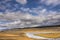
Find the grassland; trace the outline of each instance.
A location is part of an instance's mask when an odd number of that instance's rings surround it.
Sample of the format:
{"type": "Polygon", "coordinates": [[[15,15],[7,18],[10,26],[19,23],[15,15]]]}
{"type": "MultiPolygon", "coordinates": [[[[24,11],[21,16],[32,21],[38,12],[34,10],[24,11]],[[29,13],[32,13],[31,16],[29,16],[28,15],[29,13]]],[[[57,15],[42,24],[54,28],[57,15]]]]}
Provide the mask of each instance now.
{"type": "MultiPolygon", "coordinates": [[[[22,29],[15,29],[2,31],[0,33],[0,40],[42,40],[40,39],[29,38],[29,37],[24,34],[30,32],[32,33],[33,32],[37,33],[40,32],[44,34],[36,34],[39,36],[48,37],[49,38],[53,38],[57,39],[60,38],[60,27],[47,27],[45,28],[30,28],[26,29],[28,28],[22,29]],[[48,32],[48,34],[45,34],[42,32],[48,32]],[[51,33],[52,33],[52,34],[51,35],[51,33]],[[54,33],[54,34],[53,35],[53,33],[54,33]]],[[[59,40],[60,40],[60,39],[59,39],[59,40]]]]}

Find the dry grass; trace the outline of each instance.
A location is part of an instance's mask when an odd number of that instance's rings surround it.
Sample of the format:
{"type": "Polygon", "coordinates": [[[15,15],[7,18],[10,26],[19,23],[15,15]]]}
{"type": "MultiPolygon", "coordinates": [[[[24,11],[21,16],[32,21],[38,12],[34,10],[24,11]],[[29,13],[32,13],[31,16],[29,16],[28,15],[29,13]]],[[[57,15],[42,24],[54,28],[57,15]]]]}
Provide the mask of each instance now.
{"type": "Polygon", "coordinates": [[[35,34],[35,35],[48,38],[60,38],[60,33],[45,33],[47,34],[41,33],[43,34],[35,34]]]}
{"type": "Polygon", "coordinates": [[[49,33],[51,34],[39,34],[37,35],[42,36],[50,38],[60,38],[60,27],[50,27],[52,28],[48,27],[50,28],[35,28],[23,29],[17,29],[9,30],[1,32],[0,33],[0,40],[6,39],[7,40],[38,40],[36,39],[30,38],[25,35],[25,32],[56,32],[53,34],[49,33]]]}

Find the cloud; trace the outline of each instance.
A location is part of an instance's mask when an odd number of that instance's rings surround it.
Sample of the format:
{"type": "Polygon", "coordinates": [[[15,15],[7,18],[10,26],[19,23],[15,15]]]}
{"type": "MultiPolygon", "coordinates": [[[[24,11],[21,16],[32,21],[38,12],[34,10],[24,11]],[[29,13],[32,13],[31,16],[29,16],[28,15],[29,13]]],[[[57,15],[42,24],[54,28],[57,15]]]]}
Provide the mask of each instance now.
{"type": "Polygon", "coordinates": [[[60,0],[42,0],[39,2],[44,3],[47,5],[54,5],[52,6],[60,5],[60,0]]]}
{"type": "Polygon", "coordinates": [[[32,27],[41,26],[46,25],[44,26],[49,25],[56,25],[57,24],[58,25],[59,24],[60,16],[60,12],[54,11],[49,11],[46,9],[39,10],[41,9],[39,8],[31,8],[33,9],[26,8],[22,8],[23,10],[23,12],[21,11],[14,12],[8,11],[6,9],[5,14],[3,13],[0,14],[0,19],[4,21],[7,21],[7,23],[3,24],[0,23],[0,27],[6,27],[7,29],[11,28],[19,28],[32,27]],[[34,16],[36,15],[32,15],[33,13],[38,14],[38,15],[34,16]],[[10,21],[10,22],[9,23],[9,21],[10,21]],[[12,26],[13,26],[14,27],[12,27],[12,26]]]}
{"type": "Polygon", "coordinates": [[[33,22],[31,22],[32,25],[32,23],[36,25],[37,24],[37,25],[42,26],[42,25],[55,25],[56,23],[58,25],[60,24],[58,23],[60,19],[60,12],[57,12],[57,11],[51,11],[51,10],[48,11],[47,9],[44,8],[44,9],[41,10],[40,8],[32,8],[32,9],[30,9],[27,11],[28,8],[24,8],[23,10],[25,10],[25,11],[30,13],[33,14],[31,17],[31,19],[34,19],[34,21],[33,22]],[[34,16],[34,14],[33,13],[38,14],[37,16],[34,16]],[[34,16],[34,17],[33,16],[34,16]]]}
{"type": "Polygon", "coordinates": [[[27,2],[27,0],[16,0],[18,3],[22,4],[26,4],[27,2]]]}
{"type": "MultiPolygon", "coordinates": [[[[21,7],[21,9],[20,7],[18,8],[18,5],[17,8],[21,10],[19,10],[14,12],[15,11],[11,11],[12,9],[11,10],[7,9],[2,5],[0,8],[1,9],[4,9],[2,10],[6,9],[5,12],[0,12],[0,25],[1,29],[4,28],[9,29],[16,28],[20,28],[33,27],[41,26],[52,25],[60,25],[60,12],[56,11],[48,10],[47,9],[42,7],[43,6],[39,6],[36,8],[30,8],[32,9],[28,8],[21,7]],[[4,8],[2,8],[2,7],[3,7],[4,8]]],[[[59,3],[60,5],[60,2],[57,2],[60,0],[41,0],[42,4],[43,2],[47,5],[51,5],[52,4],[54,6],[58,5],[59,3]]],[[[15,0],[21,4],[26,4],[27,2],[27,0],[15,0]]],[[[5,0],[7,1],[9,0],[5,0]]],[[[11,6],[11,5],[10,4],[10,6],[11,6]]],[[[15,4],[15,6],[16,6],[16,5],[15,4]]],[[[8,5],[8,7],[9,7],[9,6],[8,5]]]]}

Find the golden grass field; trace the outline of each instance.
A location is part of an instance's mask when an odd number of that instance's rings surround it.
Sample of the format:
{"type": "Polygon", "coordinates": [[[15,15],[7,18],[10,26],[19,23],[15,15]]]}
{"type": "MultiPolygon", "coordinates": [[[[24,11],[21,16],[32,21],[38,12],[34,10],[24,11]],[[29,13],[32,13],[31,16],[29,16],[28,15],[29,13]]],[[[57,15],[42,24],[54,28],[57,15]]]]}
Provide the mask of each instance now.
{"type": "MultiPolygon", "coordinates": [[[[28,35],[27,37],[25,33],[29,33],[27,32],[31,33],[36,32],[34,33],[42,32],[39,34],[35,34],[33,35],[40,36],[48,38],[52,38],[57,39],[60,38],[60,27],[47,27],[45,28],[34,28],[22,29],[15,29],[3,31],[0,32],[0,40],[43,40],[41,39],[35,39],[37,38],[33,39],[35,38],[29,38],[28,35]],[[48,33],[43,33],[46,32],[48,33]]],[[[60,39],[59,39],[59,40],[60,40],[60,39]]]]}

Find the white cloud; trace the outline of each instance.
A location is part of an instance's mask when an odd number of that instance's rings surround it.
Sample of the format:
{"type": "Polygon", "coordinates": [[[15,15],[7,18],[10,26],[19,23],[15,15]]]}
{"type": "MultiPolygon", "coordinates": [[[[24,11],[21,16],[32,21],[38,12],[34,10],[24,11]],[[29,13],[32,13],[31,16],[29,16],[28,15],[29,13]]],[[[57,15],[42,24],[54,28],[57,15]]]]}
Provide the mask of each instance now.
{"type": "Polygon", "coordinates": [[[15,0],[21,4],[26,4],[27,2],[27,0],[15,0]]]}
{"type": "MultiPolygon", "coordinates": [[[[22,11],[17,11],[17,12],[11,12],[10,10],[5,10],[5,13],[3,14],[2,12],[0,12],[0,27],[6,27],[7,29],[10,29],[10,28],[24,28],[24,27],[36,27],[36,26],[43,26],[43,25],[54,25],[55,24],[56,25],[56,24],[60,24],[58,22],[60,22],[59,20],[60,20],[60,12],[57,12],[57,11],[49,11],[46,9],[39,6],[39,7],[30,9],[30,8],[23,8],[23,7],[21,9],[22,11]],[[38,15],[34,16],[34,15],[32,15],[32,13],[36,13],[38,15]],[[1,24],[1,22],[3,21],[3,22],[6,22],[6,23],[1,24]],[[23,11],[23,12],[22,12],[23,11]],[[30,14],[31,13],[31,14],[30,14]],[[2,21],[1,20],[2,20],[2,21]],[[6,22],[7,21],[7,22],[6,22]],[[10,21],[10,22],[9,22],[10,21]]],[[[41,0],[42,3],[45,2],[46,5],[49,5],[52,4],[53,6],[56,6],[57,4],[60,4],[60,1],[59,0],[41,0]]],[[[27,3],[27,0],[16,0],[18,2],[22,4],[26,4],[27,3]]],[[[2,9],[5,9],[5,7],[2,6],[0,8],[3,7],[2,9]]]]}
{"type": "MultiPolygon", "coordinates": [[[[0,27],[4,27],[4,26],[9,29],[9,28],[18,28],[31,27],[41,26],[46,25],[54,25],[54,23],[59,22],[58,18],[59,20],[60,18],[60,12],[54,11],[48,11],[45,9],[40,10],[40,8],[35,8],[31,9],[27,8],[23,8],[21,9],[25,12],[18,11],[17,12],[13,12],[6,10],[5,14],[4,15],[1,11],[0,18],[1,20],[6,21],[7,21],[7,24],[6,22],[5,24],[1,24],[0,22],[0,27]],[[32,15],[29,13],[35,13],[39,15],[36,16],[32,15]],[[8,21],[10,21],[12,22],[8,22],[8,21]],[[25,11],[25,10],[26,10],[27,11],[25,11]],[[12,27],[12,26],[13,26],[14,27],[12,27]]],[[[57,23],[57,24],[58,24],[59,23],[57,23]]]]}
{"type": "Polygon", "coordinates": [[[47,5],[51,5],[52,4],[54,6],[58,5],[59,3],[60,5],[60,0],[41,0],[41,3],[45,3],[47,5]]]}

